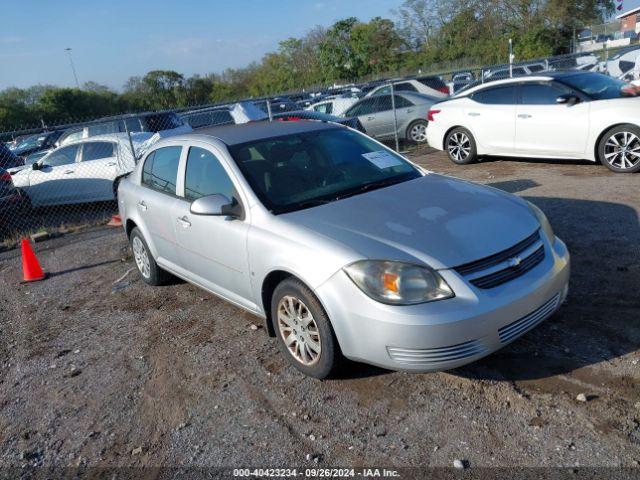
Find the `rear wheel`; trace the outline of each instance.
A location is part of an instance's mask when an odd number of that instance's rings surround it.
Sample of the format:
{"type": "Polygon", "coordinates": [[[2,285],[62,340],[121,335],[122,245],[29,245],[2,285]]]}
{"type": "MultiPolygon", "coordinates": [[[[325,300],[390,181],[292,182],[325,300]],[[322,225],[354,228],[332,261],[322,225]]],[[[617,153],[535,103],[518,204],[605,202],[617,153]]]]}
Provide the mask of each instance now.
{"type": "Polygon", "coordinates": [[[449,132],[445,140],[445,148],[449,157],[454,163],[462,165],[469,164],[474,162],[478,159],[475,139],[473,136],[466,128],[458,127],[449,132]]]}
{"type": "Polygon", "coordinates": [[[335,370],[340,358],[339,347],[328,317],[317,298],[303,283],[296,279],[288,278],[279,284],[274,291],[272,299],[272,317],[280,349],[294,367],[306,375],[320,379],[326,378],[335,370]]]}
{"type": "Polygon", "coordinates": [[[626,124],[612,128],[605,133],[600,141],[598,148],[598,154],[599,160],[611,170],[615,172],[626,173],[631,173],[640,171],[640,128],[631,124],[626,124]]]}
{"type": "Polygon", "coordinates": [[[426,143],[427,139],[427,131],[428,121],[419,119],[412,122],[408,127],[406,133],[406,139],[412,143],[419,144],[426,143]]]}
{"type": "Polygon", "coordinates": [[[139,272],[145,282],[150,285],[155,286],[161,285],[167,282],[172,277],[169,273],[163,270],[157,265],[143,236],[139,229],[136,227],[131,231],[130,238],[130,242],[135,262],[139,272]]]}

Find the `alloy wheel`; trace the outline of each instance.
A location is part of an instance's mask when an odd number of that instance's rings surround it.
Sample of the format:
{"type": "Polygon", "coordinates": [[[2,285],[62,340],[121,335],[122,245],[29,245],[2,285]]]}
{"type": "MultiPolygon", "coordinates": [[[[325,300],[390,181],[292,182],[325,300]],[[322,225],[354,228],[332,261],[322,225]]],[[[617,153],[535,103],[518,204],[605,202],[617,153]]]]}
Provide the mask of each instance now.
{"type": "Polygon", "coordinates": [[[456,132],[449,137],[447,148],[450,155],[458,161],[463,161],[470,155],[471,149],[471,145],[469,137],[464,133],[460,132],[456,132]]]}
{"type": "Polygon", "coordinates": [[[321,352],[321,345],[320,332],[311,312],[308,308],[300,299],[293,296],[284,296],[279,302],[277,311],[278,321],[278,327],[284,343],[291,354],[297,361],[304,365],[313,365],[319,360],[321,352]]]}
{"type": "Polygon", "coordinates": [[[640,161],[640,140],[636,134],[627,131],[623,131],[612,134],[604,145],[604,159],[612,166],[624,170],[635,167],[640,161]]]}
{"type": "Polygon", "coordinates": [[[147,251],[141,239],[138,236],[134,236],[132,243],[132,247],[135,261],[138,268],[140,272],[144,278],[150,278],[150,263],[147,251]]]}
{"type": "Polygon", "coordinates": [[[412,127],[409,135],[411,140],[417,143],[422,143],[426,141],[427,137],[426,129],[426,125],[422,123],[418,123],[412,127]]]}

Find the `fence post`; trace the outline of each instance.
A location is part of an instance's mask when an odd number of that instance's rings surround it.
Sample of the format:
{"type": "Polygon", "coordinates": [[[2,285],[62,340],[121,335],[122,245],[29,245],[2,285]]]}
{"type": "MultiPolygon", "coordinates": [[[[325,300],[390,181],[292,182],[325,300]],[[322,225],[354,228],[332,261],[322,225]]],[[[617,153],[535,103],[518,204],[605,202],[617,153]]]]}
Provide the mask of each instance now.
{"type": "Polygon", "coordinates": [[[396,152],[400,152],[399,147],[398,126],[397,115],[395,103],[395,94],[394,85],[392,81],[391,86],[391,97],[392,107],[394,119],[394,128],[395,148],[396,152]]]}

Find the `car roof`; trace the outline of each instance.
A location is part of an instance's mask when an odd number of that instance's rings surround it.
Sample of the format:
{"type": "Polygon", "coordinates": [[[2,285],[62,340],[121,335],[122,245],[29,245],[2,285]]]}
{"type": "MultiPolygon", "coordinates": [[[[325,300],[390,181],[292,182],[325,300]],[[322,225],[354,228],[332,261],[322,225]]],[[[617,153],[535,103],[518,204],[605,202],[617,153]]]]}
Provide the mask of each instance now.
{"type": "MultiPolygon", "coordinates": [[[[107,141],[114,143],[120,143],[124,142],[128,144],[129,140],[127,133],[121,132],[116,133],[102,134],[79,139],[67,143],[57,148],[62,148],[64,147],[92,142],[107,141]]],[[[143,142],[151,138],[154,134],[150,132],[133,132],[131,136],[131,141],[135,143],[143,142]]]]}
{"type": "Polygon", "coordinates": [[[287,135],[333,129],[346,128],[336,124],[319,121],[300,120],[302,121],[289,121],[285,122],[279,121],[274,122],[268,121],[258,121],[235,125],[225,125],[201,128],[187,134],[168,137],[173,140],[196,140],[203,136],[207,136],[215,138],[230,146],[275,137],[287,135]]]}
{"type": "Polygon", "coordinates": [[[572,76],[590,74],[595,72],[587,72],[575,70],[566,70],[562,71],[557,71],[532,74],[519,76],[511,78],[495,80],[490,80],[483,83],[464,90],[460,94],[455,96],[457,98],[466,96],[470,94],[488,87],[503,85],[507,84],[538,81],[550,81],[556,79],[560,79],[572,76]]]}

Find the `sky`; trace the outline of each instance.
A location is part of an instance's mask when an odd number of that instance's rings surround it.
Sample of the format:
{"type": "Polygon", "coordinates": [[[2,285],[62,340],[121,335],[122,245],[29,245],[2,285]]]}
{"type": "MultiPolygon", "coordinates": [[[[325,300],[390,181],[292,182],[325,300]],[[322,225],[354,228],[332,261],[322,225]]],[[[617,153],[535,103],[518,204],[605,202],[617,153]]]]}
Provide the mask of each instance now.
{"type": "Polygon", "coordinates": [[[11,86],[26,87],[37,84],[51,84],[61,86],[76,86],[65,47],[70,48],[80,84],[91,80],[119,90],[130,76],[142,75],[153,69],[175,70],[186,75],[218,73],[229,67],[242,67],[276,49],[279,41],[292,36],[301,36],[317,25],[329,26],[339,19],[354,15],[364,22],[375,16],[390,17],[392,9],[402,4],[401,0],[131,0],[55,0],[0,0],[0,14],[2,21],[0,32],[0,90],[11,86]]]}
{"type": "MultiPolygon", "coordinates": [[[[74,86],[75,82],[65,47],[70,48],[80,84],[90,80],[120,90],[129,77],[157,69],[175,70],[186,75],[218,73],[229,67],[242,67],[276,49],[279,41],[292,36],[300,37],[316,25],[329,26],[339,19],[354,16],[365,22],[376,16],[392,17],[392,10],[402,4],[401,0],[96,0],[0,0],[0,17],[2,21],[0,32],[0,90],[11,86],[26,87],[37,84],[51,84],[61,86],[74,86]]],[[[640,0],[623,0],[624,11],[640,6],[640,0]]]]}

